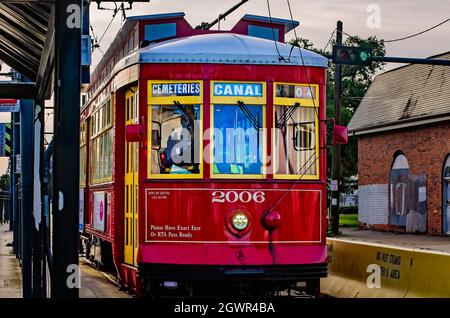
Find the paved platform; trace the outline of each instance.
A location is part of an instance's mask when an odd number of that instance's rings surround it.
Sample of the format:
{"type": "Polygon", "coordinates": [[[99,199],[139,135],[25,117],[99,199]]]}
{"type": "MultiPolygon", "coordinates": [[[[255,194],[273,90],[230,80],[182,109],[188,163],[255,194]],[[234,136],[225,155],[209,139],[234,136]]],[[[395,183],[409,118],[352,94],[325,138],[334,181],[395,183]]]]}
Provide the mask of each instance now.
{"type": "Polygon", "coordinates": [[[104,274],[91,267],[89,264],[84,262],[80,259],[81,277],[81,285],[79,297],[82,298],[130,298],[131,296],[127,293],[123,291],[120,291],[116,285],[108,279],[106,278],[104,274]]]}
{"type": "MultiPolygon", "coordinates": [[[[7,245],[12,242],[13,233],[9,231],[9,225],[0,225],[0,298],[22,298],[22,290],[21,269],[18,261],[12,251],[12,247],[7,245]]],[[[86,263],[80,260],[81,278],[80,298],[130,298],[131,296],[125,292],[119,291],[118,287],[103,274],[90,266],[86,263]]]]}
{"type": "Polygon", "coordinates": [[[22,293],[21,272],[20,268],[19,263],[12,251],[12,247],[8,246],[12,241],[13,233],[9,231],[9,225],[5,224],[0,225],[0,298],[22,298],[22,293]]]}
{"type": "Polygon", "coordinates": [[[366,242],[370,243],[391,245],[399,247],[440,252],[450,254],[450,237],[435,236],[419,234],[410,234],[386,232],[374,231],[356,228],[341,228],[342,235],[341,235],[336,238],[361,242],[366,242]]]}

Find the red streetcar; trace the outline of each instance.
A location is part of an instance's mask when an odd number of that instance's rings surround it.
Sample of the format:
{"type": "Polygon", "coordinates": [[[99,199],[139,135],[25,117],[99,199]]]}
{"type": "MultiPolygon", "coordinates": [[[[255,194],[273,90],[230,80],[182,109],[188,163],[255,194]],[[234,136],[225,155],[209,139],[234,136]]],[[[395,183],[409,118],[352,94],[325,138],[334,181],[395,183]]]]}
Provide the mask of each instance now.
{"type": "Polygon", "coordinates": [[[149,293],[155,295],[171,289],[191,296],[207,286],[228,286],[250,294],[270,292],[290,288],[305,288],[311,291],[318,291],[320,278],[327,276],[326,221],[326,59],[318,54],[284,44],[284,35],[297,26],[299,22],[249,15],[244,16],[231,31],[196,30],[187,23],[182,13],[129,17],[92,75],[92,83],[87,90],[87,100],[81,111],[81,224],[80,229],[88,240],[88,256],[106,266],[111,263],[125,287],[139,294],[149,293]]]}

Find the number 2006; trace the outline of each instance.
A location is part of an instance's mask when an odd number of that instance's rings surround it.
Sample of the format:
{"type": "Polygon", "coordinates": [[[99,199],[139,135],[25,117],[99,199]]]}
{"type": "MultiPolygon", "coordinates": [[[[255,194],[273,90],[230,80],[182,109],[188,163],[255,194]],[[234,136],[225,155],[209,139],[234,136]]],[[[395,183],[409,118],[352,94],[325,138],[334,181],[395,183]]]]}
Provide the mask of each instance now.
{"type": "Polygon", "coordinates": [[[253,193],[246,191],[239,192],[235,191],[214,191],[212,194],[212,202],[217,202],[221,203],[226,202],[233,203],[237,202],[248,203],[251,201],[258,203],[263,203],[265,200],[265,193],[261,191],[257,191],[253,193]]]}

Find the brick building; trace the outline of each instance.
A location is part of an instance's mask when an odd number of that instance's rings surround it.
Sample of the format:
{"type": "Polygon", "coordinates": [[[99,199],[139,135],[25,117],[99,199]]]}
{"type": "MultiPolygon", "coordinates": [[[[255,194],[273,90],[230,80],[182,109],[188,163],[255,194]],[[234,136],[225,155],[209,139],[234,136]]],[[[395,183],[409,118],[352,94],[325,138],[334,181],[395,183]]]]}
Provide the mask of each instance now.
{"type": "MultiPolygon", "coordinates": [[[[350,135],[358,137],[358,146],[359,222],[361,226],[373,229],[426,233],[437,235],[450,235],[450,66],[407,65],[378,75],[369,88],[349,124],[350,135]]],[[[450,59],[450,52],[432,57],[439,59],[450,59]]]]}

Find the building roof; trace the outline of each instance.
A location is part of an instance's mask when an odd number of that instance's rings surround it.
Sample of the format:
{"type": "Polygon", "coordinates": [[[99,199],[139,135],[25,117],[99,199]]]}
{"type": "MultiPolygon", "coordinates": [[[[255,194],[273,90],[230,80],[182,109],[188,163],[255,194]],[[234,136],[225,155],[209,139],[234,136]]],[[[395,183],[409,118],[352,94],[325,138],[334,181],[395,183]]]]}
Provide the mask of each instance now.
{"type": "Polygon", "coordinates": [[[229,33],[214,33],[208,34],[192,36],[170,40],[154,44],[140,50],[138,53],[140,63],[204,63],[227,64],[251,64],[274,65],[300,65],[320,67],[327,67],[327,59],[320,55],[307,50],[301,49],[301,56],[298,48],[291,45],[255,37],[245,35],[229,33]]]}
{"type": "MultiPolygon", "coordinates": [[[[351,134],[359,135],[420,125],[439,121],[450,120],[450,67],[444,66],[410,64],[378,75],[370,86],[350,122],[348,127],[351,134]]],[[[450,60],[450,52],[431,57],[433,58],[450,60]]]]}
{"type": "Polygon", "coordinates": [[[33,81],[36,81],[40,64],[44,49],[50,17],[51,8],[50,4],[34,2],[22,3],[15,1],[18,3],[8,3],[4,2],[0,3],[0,59],[15,70],[24,75],[33,81]]]}

